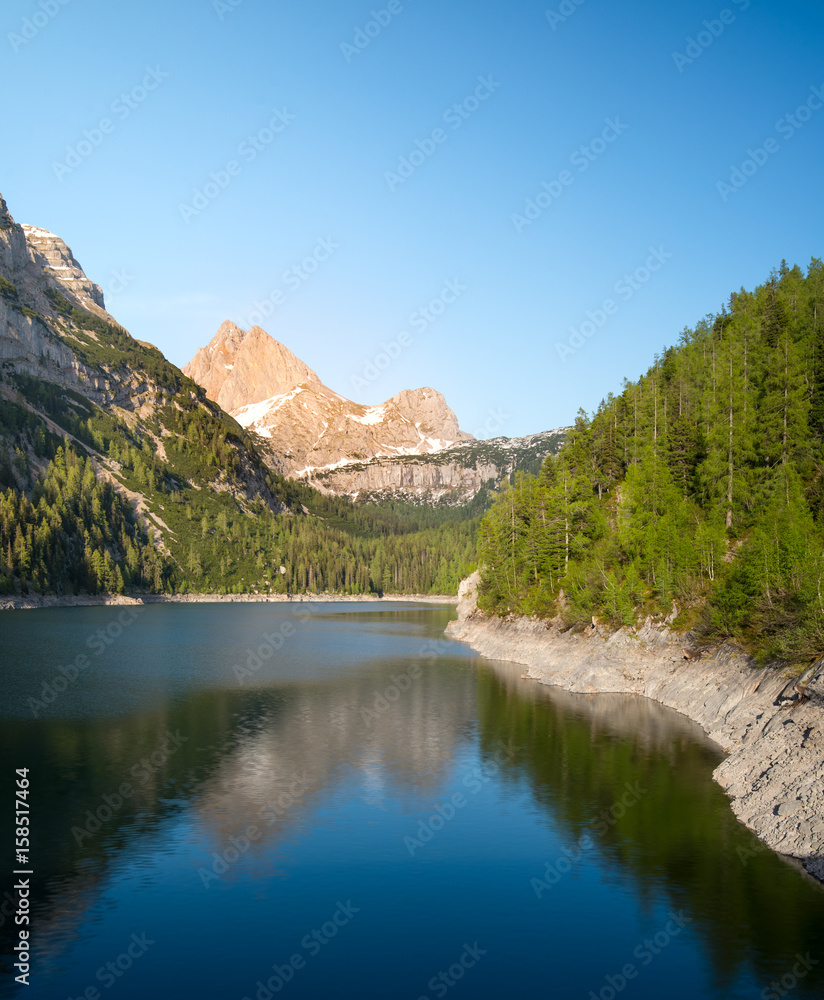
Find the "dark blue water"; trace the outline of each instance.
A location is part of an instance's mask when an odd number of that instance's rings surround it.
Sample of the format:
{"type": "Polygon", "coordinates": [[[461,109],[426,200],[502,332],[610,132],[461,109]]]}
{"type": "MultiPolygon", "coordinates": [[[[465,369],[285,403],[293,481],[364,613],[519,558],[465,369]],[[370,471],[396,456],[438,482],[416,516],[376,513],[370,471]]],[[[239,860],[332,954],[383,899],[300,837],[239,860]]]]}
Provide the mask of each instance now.
{"type": "Polygon", "coordinates": [[[404,605],[151,605],[134,616],[111,607],[8,613],[0,618],[3,773],[0,837],[4,892],[11,886],[14,768],[30,768],[33,839],[31,986],[15,984],[12,948],[19,938],[7,905],[1,907],[2,995],[35,998],[238,998],[529,998],[824,998],[824,892],[796,867],[766,850],[737,822],[710,774],[720,755],[685,718],[637,698],[571,696],[520,680],[521,668],[487,662],[442,636],[452,609],[404,605]]]}

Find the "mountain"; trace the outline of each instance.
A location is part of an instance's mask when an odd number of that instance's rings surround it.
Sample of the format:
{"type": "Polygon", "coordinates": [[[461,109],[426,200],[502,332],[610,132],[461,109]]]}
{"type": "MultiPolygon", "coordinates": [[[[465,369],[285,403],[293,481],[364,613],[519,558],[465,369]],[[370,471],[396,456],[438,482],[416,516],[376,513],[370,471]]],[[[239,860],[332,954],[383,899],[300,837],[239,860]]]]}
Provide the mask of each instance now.
{"type": "Polygon", "coordinates": [[[0,526],[7,547],[0,563],[1,587],[94,589],[169,588],[183,577],[187,560],[185,519],[200,511],[200,517],[215,517],[220,507],[234,512],[263,507],[273,515],[286,509],[288,492],[245,438],[244,430],[152,346],[132,338],[106,310],[102,289],[87,277],[65,241],[46,229],[16,224],[0,196],[0,488],[6,488],[0,526]]]}
{"type": "MultiPolygon", "coordinates": [[[[0,592],[6,603],[32,593],[79,594],[101,592],[245,592],[430,593],[453,592],[475,559],[474,510],[444,511],[358,506],[283,477],[257,450],[266,438],[251,434],[149,343],[135,339],[107,312],[101,288],[87,277],[66,242],[45,228],[17,225],[0,196],[0,592]]],[[[246,373],[271,395],[296,380],[322,389],[318,377],[260,331],[253,334],[273,350],[246,373]]],[[[227,381],[228,368],[213,365],[212,391],[228,400],[236,377],[227,381]]],[[[229,330],[224,367],[237,354],[229,330]]],[[[398,400],[399,414],[415,409],[398,400]]]]}
{"type": "Polygon", "coordinates": [[[105,313],[105,305],[103,293],[100,287],[88,279],[69,248],[61,238],[43,228],[23,224],[21,228],[24,234],[29,253],[36,265],[42,260],[43,269],[86,308],[93,312],[105,313]]]}
{"type": "Polygon", "coordinates": [[[204,388],[207,395],[230,414],[252,404],[261,404],[273,397],[279,397],[299,385],[322,386],[319,377],[290,351],[259,327],[253,326],[247,333],[230,321],[225,321],[206,347],[200,349],[182,371],[204,388]]]}
{"type": "Polygon", "coordinates": [[[440,393],[431,388],[405,390],[376,407],[354,403],[323,384],[317,374],[287,348],[257,326],[245,331],[228,321],[182,370],[258,439],[259,450],[273,468],[294,479],[301,479],[321,491],[362,501],[402,501],[419,504],[468,504],[484,490],[494,489],[502,479],[516,471],[537,471],[543,458],[558,451],[566,430],[562,428],[523,438],[477,441],[459,428],[457,418],[440,393]]]}
{"type": "Polygon", "coordinates": [[[380,405],[370,407],[353,402],[324,385],[315,372],[278,341],[256,326],[245,332],[229,321],[224,322],[213,339],[182,370],[201,385],[209,396],[230,413],[243,426],[265,440],[264,449],[274,467],[295,478],[369,459],[433,453],[473,438],[459,429],[458,421],[441,394],[430,388],[403,391],[380,405]]]}
{"type": "Polygon", "coordinates": [[[117,426],[123,435],[123,443],[146,445],[163,458],[187,450],[182,429],[190,423],[201,425],[219,451],[232,452],[231,469],[203,467],[194,480],[214,484],[243,499],[262,498],[274,511],[284,507],[266,483],[269,472],[252,449],[243,444],[243,431],[198,386],[167,361],[157,348],[131,337],[106,310],[102,289],[87,278],[68,245],[59,237],[40,227],[16,225],[0,196],[0,359],[2,363],[2,393],[7,399],[18,398],[29,411],[56,420],[68,403],[69,411],[62,414],[73,427],[61,427],[80,440],[90,437],[89,428],[79,426],[91,411],[76,399],[77,395],[105,411],[112,434],[117,426]],[[71,390],[61,401],[51,392],[48,404],[43,401],[42,383],[71,390]]]}

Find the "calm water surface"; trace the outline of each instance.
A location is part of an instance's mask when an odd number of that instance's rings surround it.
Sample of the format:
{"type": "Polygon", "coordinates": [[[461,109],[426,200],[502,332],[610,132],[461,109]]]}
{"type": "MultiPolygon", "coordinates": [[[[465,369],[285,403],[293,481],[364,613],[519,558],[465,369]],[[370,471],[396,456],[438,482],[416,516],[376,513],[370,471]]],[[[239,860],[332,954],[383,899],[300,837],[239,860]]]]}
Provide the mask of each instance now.
{"type": "Polygon", "coordinates": [[[0,916],[0,995],[32,998],[262,1000],[286,998],[582,998],[824,998],[824,891],[793,865],[767,851],[737,822],[710,773],[721,756],[689,720],[639,698],[573,696],[519,679],[523,668],[484,660],[442,636],[453,610],[440,607],[348,604],[147,606],[124,629],[112,607],[5,613],[0,619],[3,773],[3,893],[11,886],[13,768],[30,767],[33,810],[33,972],[29,988],[15,985],[12,952],[17,933],[5,905],[0,916]],[[85,653],[89,664],[70,682],[59,672],[85,653]]]}

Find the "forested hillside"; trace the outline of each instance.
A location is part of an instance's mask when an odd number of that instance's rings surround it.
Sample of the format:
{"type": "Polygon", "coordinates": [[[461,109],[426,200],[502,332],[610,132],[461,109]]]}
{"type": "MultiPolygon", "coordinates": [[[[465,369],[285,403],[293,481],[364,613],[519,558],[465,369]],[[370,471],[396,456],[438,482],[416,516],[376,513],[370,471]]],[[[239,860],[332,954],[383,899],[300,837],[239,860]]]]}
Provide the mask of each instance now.
{"type": "MultiPolygon", "coordinates": [[[[162,457],[148,426],[140,429],[121,423],[72,391],[18,376],[19,402],[0,398],[0,593],[221,592],[455,593],[459,579],[473,568],[478,517],[467,511],[358,506],[268,473],[265,495],[277,497],[283,506],[278,512],[259,495],[245,498],[235,456],[240,445],[216,415],[195,404],[188,412],[171,408],[165,416],[162,457]],[[45,412],[53,428],[71,432],[71,441],[46,427],[45,412]],[[179,438],[167,431],[179,424],[179,438]]],[[[254,457],[253,446],[246,441],[245,453],[254,457]]]]}
{"type": "Polygon", "coordinates": [[[481,606],[488,611],[562,616],[570,626],[597,617],[614,624],[630,624],[647,614],[680,610],[676,623],[713,638],[733,637],[761,655],[801,660],[824,652],[824,480],[824,265],[814,257],[806,273],[784,264],[753,292],[734,293],[721,311],[684,330],[677,345],[664,350],[645,374],[607,397],[590,419],[582,412],[558,457],[546,459],[539,476],[522,476],[500,493],[480,528],[479,557],[483,565],[481,606]]]}

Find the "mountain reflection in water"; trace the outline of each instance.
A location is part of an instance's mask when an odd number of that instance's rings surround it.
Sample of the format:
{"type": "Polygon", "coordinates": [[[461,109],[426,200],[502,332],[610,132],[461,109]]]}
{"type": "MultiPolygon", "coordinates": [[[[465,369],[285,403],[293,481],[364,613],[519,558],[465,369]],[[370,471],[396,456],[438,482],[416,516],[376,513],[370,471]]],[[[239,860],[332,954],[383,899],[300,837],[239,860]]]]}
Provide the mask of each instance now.
{"type": "MultiPolygon", "coordinates": [[[[111,611],[104,608],[24,613],[4,620],[4,760],[31,768],[33,789],[35,972],[27,997],[78,996],[136,931],[158,941],[116,984],[118,996],[253,996],[257,981],[349,901],[360,911],[288,986],[290,996],[433,996],[429,980],[477,940],[486,952],[464,994],[484,999],[514,988],[525,996],[598,994],[628,961],[638,966],[632,996],[758,997],[771,981],[791,972],[797,953],[823,957],[824,893],[796,868],[763,848],[737,821],[710,773],[722,755],[688,719],[642,698],[574,695],[521,680],[522,667],[483,660],[441,636],[452,609],[344,604],[303,606],[301,622],[289,606],[162,606],[147,608],[138,627],[36,720],[26,702],[111,611]],[[233,670],[264,632],[287,621],[296,624],[294,637],[241,683],[233,670]],[[670,913],[683,914],[685,931],[646,968],[635,950],[648,934],[661,933],[670,913]],[[341,976],[358,987],[340,992],[341,976]]],[[[824,996],[821,968],[815,965],[793,990],[797,997],[824,996]]],[[[5,973],[10,972],[16,929],[5,918],[0,929],[5,973]]],[[[13,979],[5,976],[4,996],[14,993],[13,979]]]]}

